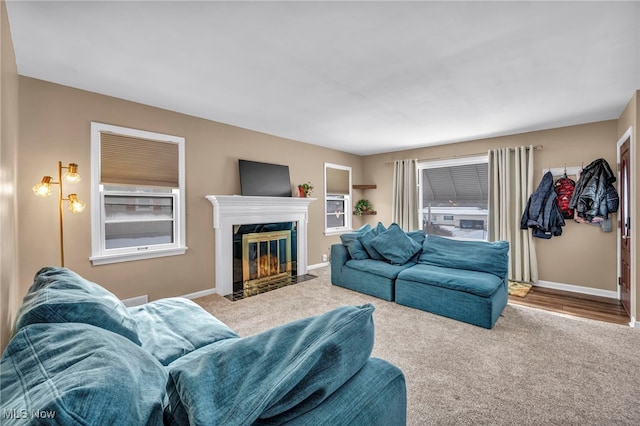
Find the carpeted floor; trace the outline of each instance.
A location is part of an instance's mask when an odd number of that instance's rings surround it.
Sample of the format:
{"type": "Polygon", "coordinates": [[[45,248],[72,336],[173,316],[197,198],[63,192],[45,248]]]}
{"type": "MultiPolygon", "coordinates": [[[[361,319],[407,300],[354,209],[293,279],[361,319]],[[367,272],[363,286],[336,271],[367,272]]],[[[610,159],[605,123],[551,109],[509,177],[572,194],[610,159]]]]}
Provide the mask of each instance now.
{"type": "Polygon", "coordinates": [[[406,376],[408,399],[408,425],[640,425],[640,331],[624,326],[565,316],[531,308],[508,304],[493,330],[488,330],[406,307],[331,285],[328,267],[309,271],[319,278],[234,302],[215,294],[194,300],[244,337],[296,319],[322,313],[342,305],[357,305],[370,302],[375,305],[374,319],[376,330],[376,341],[372,355],[389,361],[401,368],[406,376]]]}

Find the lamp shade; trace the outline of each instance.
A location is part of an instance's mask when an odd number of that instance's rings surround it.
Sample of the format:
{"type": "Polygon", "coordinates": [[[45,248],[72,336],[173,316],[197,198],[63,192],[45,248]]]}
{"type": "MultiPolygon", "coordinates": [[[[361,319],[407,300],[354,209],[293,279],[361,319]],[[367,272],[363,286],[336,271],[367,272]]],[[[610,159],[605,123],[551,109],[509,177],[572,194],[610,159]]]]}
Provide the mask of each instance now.
{"type": "Polygon", "coordinates": [[[49,197],[52,193],[52,187],[51,185],[52,177],[48,176],[44,176],[40,183],[36,184],[32,189],[35,194],[40,197],[49,197]]]}
{"type": "Polygon", "coordinates": [[[85,209],[85,202],[83,202],[78,199],[76,194],[69,194],[69,204],[68,209],[73,213],[80,213],[84,211],[85,209]]]}
{"type": "Polygon", "coordinates": [[[75,183],[80,182],[81,178],[77,171],[79,166],[75,163],[70,163],[67,167],[67,172],[65,172],[64,177],[65,180],[70,183],[75,183]]]}

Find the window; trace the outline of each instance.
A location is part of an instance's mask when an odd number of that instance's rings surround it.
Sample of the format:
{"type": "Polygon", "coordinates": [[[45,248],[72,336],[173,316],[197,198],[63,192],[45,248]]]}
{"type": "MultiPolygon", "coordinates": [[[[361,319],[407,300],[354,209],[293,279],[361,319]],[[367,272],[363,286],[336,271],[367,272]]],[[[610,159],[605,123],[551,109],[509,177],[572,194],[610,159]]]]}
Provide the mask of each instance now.
{"type": "Polygon", "coordinates": [[[325,163],[325,235],[337,234],[349,231],[351,230],[351,167],[325,163]]]}
{"type": "Polygon", "coordinates": [[[96,265],[164,256],[184,254],[186,250],[185,237],[184,164],[184,138],[131,129],[93,122],[91,127],[92,183],[92,263],[96,265]]]}
{"type": "Polygon", "coordinates": [[[418,164],[420,205],[423,222],[423,228],[427,233],[467,239],[486,239],[486,235],[488,215],[488,156],[479,156],[445,160],[425,161],[418,164]]]}

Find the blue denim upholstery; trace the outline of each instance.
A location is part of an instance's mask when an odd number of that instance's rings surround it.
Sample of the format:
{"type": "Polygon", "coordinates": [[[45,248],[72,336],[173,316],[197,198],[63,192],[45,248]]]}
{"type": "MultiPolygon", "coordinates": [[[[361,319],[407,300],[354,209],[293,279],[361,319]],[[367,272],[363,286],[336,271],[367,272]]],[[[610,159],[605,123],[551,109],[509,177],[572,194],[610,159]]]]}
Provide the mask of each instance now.
{"type": "Polygon", "coordinates": [[[2,406],[2,424],[37,425],[47,424],[68,425],[161,425],[162,421],[167,375],[165,368],[143,349],[129,340],[117,334],[92,325],[65,322],[33,324],[21,328],[8,344],[0,362],[0,399],[2,406]],[[55,416],[47,421],[35,416],[34,412],[55,416]]]}
{"type": "Polygon", "coordinates": [[[322,404],[311,411],[285,422],[289,413],[266,419],[258,419],[253,425],[268,425],[281,424],[289,426],[316,426],[320,425],[343,426],[370,426],[374,425],[387,426],[406,425],[406,385],[404,376],[401,370],[385,361],[375,358],[370,358],[358,372],[342,386],[324,400],[322,404]]]}
{"type": "Polygon", "coordinates": [[[143,348],[160,361],[163,365],[167,365],[178,358],[199,348],[220,340],[239,337],[233,330],[190,300],[182,298],[168,298],[129,308],[129,312],[137,323],[140,338],[143,348]]]}
{"type": "Polygon", "coordinates": [[[485,328],[490,329],[494,326],[508,301],[508,293],[505,286],[500,285],[493,294],[487,297],[483,297],[467,292],[430,284],[423,281],[416,281],[404,280],[401,275],[396,281],[396,303],[422,310],[485,328]]]}
{"type": "Polygon", "coordinates": [[[422,246],[413,239],[408,236],[396,223],[392,223],[388,229],[380,234],[370,242],[374,249],[383,256],[385,260],[394,265],[404,265],[415,255],[421,250],[422,246]]]}
{"type": "Polygon", "coordinates": [[[435,286],[446,288],[473,294],[483,297],[490,297],[499,287],[503,285],[503,280],[495,275],[490,273],[470,270],[440,267],[436,267],[431,265],[418,264],[413,267],[403,272],[400,278],[407,281],[425,282],[435,286]]]}
{"type": "Polygon", "coordinates": [[[249,425],[259,419],[278,418],[278,423],[291,420],[315,408],[360,370],[369,358],[374,340],[372,313],[374,309],[371,304],[358,307],[342,307],[319,316],[298,320],[246,338],[224,340],[180,358],[169,366],[170,378],[168,386],[171,424],[178,425],[199,424],[249,425]]]}
{"type": "Polygon", "coordinates": [[[385,226],[379,221],[375,228],[370,229],[358,237],[360,241],[369,255],[370,258],[376,260],[385,260],[383,256],[375,249],[371,243],[373,239],[379,235],[386,230],[385,226]]]}
{"type": "MultiPolygon", "coordinates": [[[[352,258],[344,244],[334,244],[331,248],[331,280],[333,284],[402,304],[487,328],[492,328],[506,305],[508,298],[508,257],[509,245],[507,241],[490,242],[457,240],[431,235],[426,235],[421,231],[414,231],[401,235],[395,233],[398,245],[410,238],[423,247],[403,264],[397,265],[374,259],[357,260],[352,258]]],[[[390,238],[383,244],[394,250],[394,238],[390,238]]],[[[388,228],[393,229],[398,225],[393,224],[388,228]]]]}
{"type": "Polygon", "coordinates": [[[140,345],[136,321],[132,318],[124,304],[113,294],[99,285],[85,279],[69,269],[57,267],[45,267],[36,273],[33,284],[24,298],[23,304],[18,311],[14,326],[14,333],[27,325],[37,323],[53,323],[66,322],[90,324],[119,334],[140,345]]]}
{"type": "Polygon", "coordinates": [[[509,243],[505,241],[488,242],[484,241],[472,241],[456,240],[429,234],[424,241],[422,253],[418,263],[443,267],[476,271],[491,273],[499,277],[504,277],[508,271],[508,259],[509,243]]]}
{"type": "Polygon", "coordinates": [[[355,232],[344,234],[340,236],[342,244],[346,247],[349,252],[350,256],[354,259],[362,260],[369,259],[369,255],[360,240],[360,236],[367,232],[371,230],[370,224],[366,224],[355,232]]]}
{"type": "Polygon", "coordinates": [[[351,259],[346,247],[341,244],[335,244],[331,246],[331,278],[332,284],[377,297],[389,301],[393,301],[395,296],[395,280],[397,276],[401,271],[414,265],[413,263],[408,263],[404,265],[392,265],[386,262],[371,259],[361,260],[355,260],[351,259]]]}
{"type": "Polygon", "coordinates": [[[299,320],[251,337],[241,338],[232,330],[191,301],[179,298],[164,299],[127,309],[108,291],[64,268],[45,268],[39,272],[20,312],[19,324],[0,361],[0,412],[3,424],[37,425],[46,424],[97,426],[105,425],[218,424],[216,419],[225,418],[225,424],[354,425],[404,425],[406,421],[406,390],[403,372],[385,361],[370,358],[373,342],[372,306],[343,307],[317,317],[299,320]],[[132,325],[140,339],[135,344],[132,340],[123,324],[132,325]],[[39,413],[52,413],[55,418],[46,421],[35,416],[39,413]]]}

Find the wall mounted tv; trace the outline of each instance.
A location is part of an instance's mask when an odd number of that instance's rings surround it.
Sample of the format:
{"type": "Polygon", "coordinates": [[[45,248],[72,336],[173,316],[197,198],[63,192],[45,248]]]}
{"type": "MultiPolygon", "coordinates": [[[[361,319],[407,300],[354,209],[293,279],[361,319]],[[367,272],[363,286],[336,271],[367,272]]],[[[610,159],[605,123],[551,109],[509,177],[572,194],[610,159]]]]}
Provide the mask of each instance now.
{"type": "Polygon", "coordinates": [[[239,169],[241,188],[241,194],[245,196],[265,196],[288,197],[292,197],[289,170],[287,165],[272,164],[239,159],[239,169]]]}

